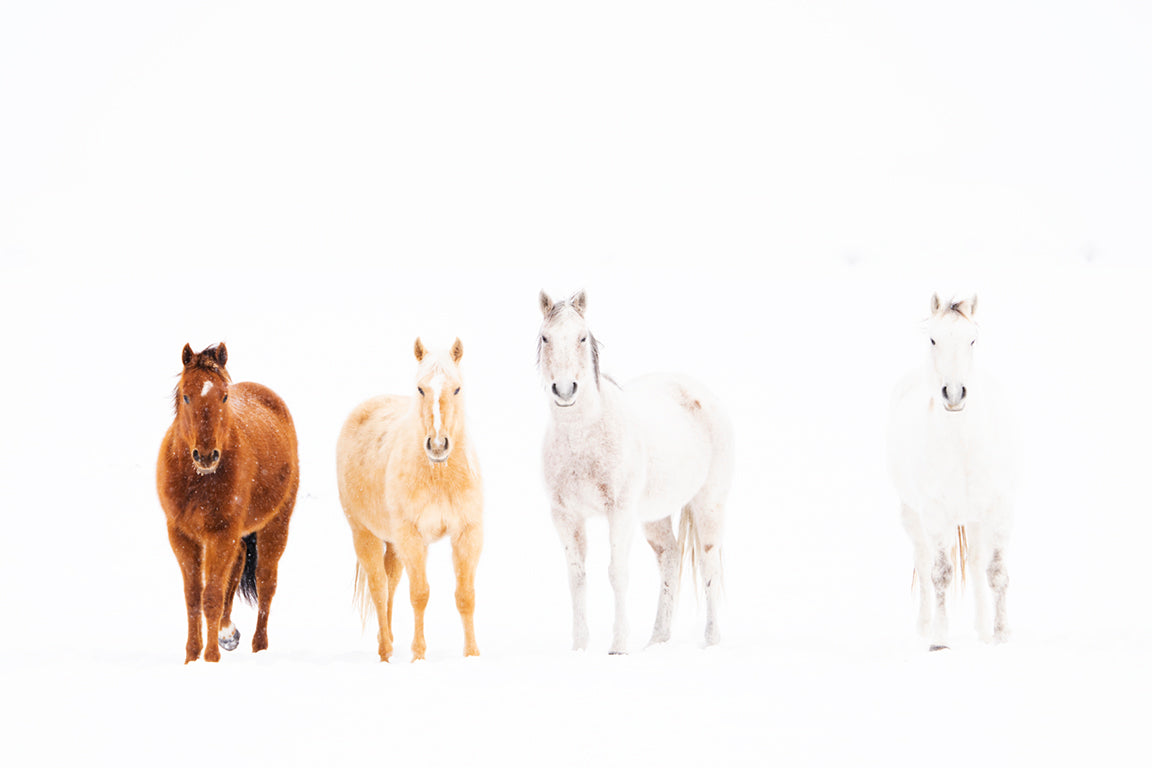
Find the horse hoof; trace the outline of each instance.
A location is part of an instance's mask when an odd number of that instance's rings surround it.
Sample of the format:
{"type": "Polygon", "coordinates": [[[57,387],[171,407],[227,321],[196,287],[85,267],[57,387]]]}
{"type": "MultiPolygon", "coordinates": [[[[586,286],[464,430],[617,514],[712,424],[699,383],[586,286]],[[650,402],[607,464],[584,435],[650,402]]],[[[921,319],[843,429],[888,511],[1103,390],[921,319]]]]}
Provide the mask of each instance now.
{"type": "Polygon", "coordinates": [[[240,636],[238,629],[233,626],[231,633],[221,632],[218,638],[219,646],[226,651],[233,651],[239,646],[240,636]]]}
{"type": "Polygon", "coordinates": [[[944,650],[949,650],[949,646],[943,645],[934,644],[929,646],[929,652],[934,652],[944,650]]]}
{"type": "Polygon", "coordinates": [[[622,650],[610,650],[609,653],[610,656],[623,656],[627,655],[627,652],[622,650]]]}

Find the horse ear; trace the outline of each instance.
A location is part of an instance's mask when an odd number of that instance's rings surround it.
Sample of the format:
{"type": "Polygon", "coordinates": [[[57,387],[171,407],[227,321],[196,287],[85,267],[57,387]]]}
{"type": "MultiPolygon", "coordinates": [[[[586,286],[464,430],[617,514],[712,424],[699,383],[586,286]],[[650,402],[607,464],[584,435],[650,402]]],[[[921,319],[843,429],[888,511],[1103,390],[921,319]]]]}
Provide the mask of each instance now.
{"type": "Polygon", "coordinates": [[[551,311],[554,304],[550,297],[542,290],[540,291],[539,298],[540,308],[543,315],[547,316],[551,311]]]}
{"type": "Polygon", "coordinates": [[[459,338],[456,338],[450,352],[451,358],[454,363],[459,363],[463,354],[463,345],[459,338]]]}
{"type": "Polygon", "coordinates": [[[940,299],[937,293],[934,293],[931,300],[931,310],[932,314],[936,314],[939,310],[941,305],[940,299]]]}
{"type": "Polygon", "coordinates": [[[195,356],[190,344],[186,343],[182,352],[182,362],[185,368],[191,363],[195,356]]]}
{"type": "Polygon", "coordinates": [[[587,302],[585,291],[582,290],[571,298],[571,303],[574,309],[582,316],[584,315],[587,302]]]}
{"type": "Polygon", "coordinates": [[[215,349],[215,358],[220,367],[226,367],[228,355],[226,346],[224,342],[220,342],[215,349]]]}
{"type": "Polygon", "coordinates": [[[421,339],[418,337],[415,342],[414,351],[415,356],[418,362],[422,361],[427,353],[427,351],[422,343],[421,339]]]}
{"type": "Polygon", "coordinates": [[[977,295],[973,294],[969,301],[969,316],[974,317],[976,311],[977,303],[977,295]]]}

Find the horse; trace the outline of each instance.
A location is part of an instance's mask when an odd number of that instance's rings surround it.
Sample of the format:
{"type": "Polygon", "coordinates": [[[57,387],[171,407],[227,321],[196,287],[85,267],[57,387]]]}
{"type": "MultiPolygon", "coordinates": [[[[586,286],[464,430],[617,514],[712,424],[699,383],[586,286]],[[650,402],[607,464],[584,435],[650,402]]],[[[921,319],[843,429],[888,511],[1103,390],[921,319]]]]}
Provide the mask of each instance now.
{"type": "Polygon", "coordinates": [[[386,395],[369,399],[352,410],[340,433],[337,446],[338,489],[340,501],[352,534],[357,561],[355,594],[364,620],[374,608],[378,621],[378,651],[381,662],[388,662],[392,652],[391,618],[394,594],[402,571],[407,571],[416,625],[412,645],[413,662],[425,658],[424,613],[430,595],[425,562],[429,544],[447,535],[451,542],[456,582],[456,604],[465,630],[464,656],[479,656],[474,629],[475,575],[483,540],[482,520],[483,492],[478,460],[466,430],[460,363],[464,348],[458,337],[447,354],[431,354],[417,337],[414,349],[417,365],[414,395],[386,395]]]}
{"type": "Polygon", "coordinates": [[[157,463],[157,489],[166,518],[169,541],[182,572],[188,623],[185,664],[197,660],[203,650],[205,662],[219,662],[221,647],[231,652],[239,645],[240,634],[230,617],[237,586],[248,603],[258,602],[257,626],[252,641],[253,653],[268,649],[267,625],[270,607],[277,585],[278,564],[286,546],[289,524],[300,482],[294,424],[285,403],[271,389],[251,381],[233,384],[225,367],[229,356],[223,342],[195,354],[187,343],[182,350],[183,370],[174,394],[175,417],[162,442],[157,463]],[[201,613],[206,623],[210,643],[204,649],[201,634],[201,613]]]}
{"type": "Polygon", "coordinates": [[[969,571],[975,574],[976,629],[981,641],[998,643],[1009,639],[1006,611],[1008,576],[1004,555],[1010,531],[1013,493],[1016,479],[1011,442],[1000,392],[991,378],[981,375],[975,364],[979,328],[974,319],[978,297],[944,301],[935,293],[930,301],[931,314],[926,323],[928,356],[924,366],[905,375],[893,392],[888,429],[888,462],[890,475],[900,498],[902,523],[913,544],[914,578],[920,586],[918,631],[930,641],[929,650],[947,649],[946,595],[958,565],[963,583],[969,571]],[[994,614],[989,624],[986,585],[994,595],[994,614]]]}
{"type": "Polygon", "coordinates": [[[573,649],[585,651],[588,641],[585,562],[586,549],[585,520],[597,514],[607,517],[610,548],[609,578],[616,601],[611,655],[627,653],[628,629],[625,601],[628,579],[628,558],[632,537],[639,522],[656,556],[661,583],[650,645],[669,641],[684,559],[700,565],[706,598],[705,645],[719,643],[718,606],[722,584],[721,549],[726,501],[734,469],[734,445],[731,421],[715,397],[696,381],[679,375],[648,375],[621,385],[600,370],[599,346],[586,321],[587,297],[583,291],[556,303],[543,290],[538,298],[543,318],[537,341],[537,362],[546,390],[550,416],[543,445],[543,473],[550,500],[552,518],[566,555],[573,616],[573,649]],[[671,519],[678,509],[681,513],[678,542],[671,519]]]}

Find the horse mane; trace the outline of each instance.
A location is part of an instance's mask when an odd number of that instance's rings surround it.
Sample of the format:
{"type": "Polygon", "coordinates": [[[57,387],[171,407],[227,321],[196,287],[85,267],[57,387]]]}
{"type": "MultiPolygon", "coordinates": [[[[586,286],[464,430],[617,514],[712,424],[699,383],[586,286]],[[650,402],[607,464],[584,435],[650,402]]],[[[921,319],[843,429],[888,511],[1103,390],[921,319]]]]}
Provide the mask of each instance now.
{"type": "Polygon", "coordinates": [[[953,297],[941,303],[939,308],[935,314],[937,316],[943,316],[950,313],[954,313],[971,322],[975,322],[970,312],[971,308],[970,299],[964,299],[958,300],[953,297]]]}
{"type": "MultiPolygon", "coordinates": [[[[591,352],[594,371],[594,378],[597,389],[599,390],[601,377],[599,358],[599,350],[602,345],[595,337],[590,328],[587,335],[591,343],[591,352]]],[[[556,318],[565,307],[570,307],[582,315],[567,299],[555,302],[545,316],[542,324],[546,324],[556,318]]],[[[538,369],[541,362],[543,343],[543,335],[538,333],[537,346],[537,357],[536,364],[538,369]]],[[[617,383],[609,379],[613,384],[617,383]]]]}

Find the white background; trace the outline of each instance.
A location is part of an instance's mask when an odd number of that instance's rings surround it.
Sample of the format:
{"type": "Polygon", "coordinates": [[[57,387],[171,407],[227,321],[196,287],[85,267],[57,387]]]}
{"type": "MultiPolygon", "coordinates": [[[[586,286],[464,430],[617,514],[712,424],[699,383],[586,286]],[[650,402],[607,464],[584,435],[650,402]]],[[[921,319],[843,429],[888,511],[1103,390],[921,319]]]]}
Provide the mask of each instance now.
{"type": "Polygon", "coordinates": [[[1148,760],[1148,619],[1149,323],[1152,187],[1152,14],[1142,3],[973,3],[929,10],[921,3],[141,3],[5,3],[0,10],[0,651],[5,704],[0,754],[17,762],[273,762],[502,760],[512,764],[881,764],[1062,761],[1107,765],[1148,760]],[[638,536],[631,573],[632,655],[608,658],[611,610],[604,523],[590,527],[590,651],[571,654],[566,572],[540,480],[539,447],[548,411],[533,364],[540,288],[560,297],[585,287],[605,370],[622,380],[658,369],[689,372],[718,393],[733,411],[739,459],[729,512],[723,645],[701,651],[703,619],[687,579],[672,644],[644,651],[656,596],[654,559],[638,536]],[[919,328],[933,291],[980,292],[981,362],[1013,391],[1025,477],[1009,559],[1011,643],[987,648],[971,631],[970,598],[954,600],[952,651],[929,655],[914,634],[910,552],[883,467],[883,422],[892,383],[924,353],[919,328]],[[478,659],[463,660],[446,542],[432,547],[427,662],[407,664],[412,612],[400,585],[394,663],[381,666],[350,602],[354,556],[335,492],[334,442],[345,414],[366,396],[411,389],[416,335],[435,347],[462,338],[469,413],[486,478],[486,544],[478,578],[478,659]],[[154,489],[154,468],[185,341],[197,348],[226,340],[233,379],[265,382],[290,404],[299,434],[302,482],[264,655],[248,652],[255,612],[237,609],[243,645],[216,665],[182,665],[185,626],[180,579],[154,489]]]}

